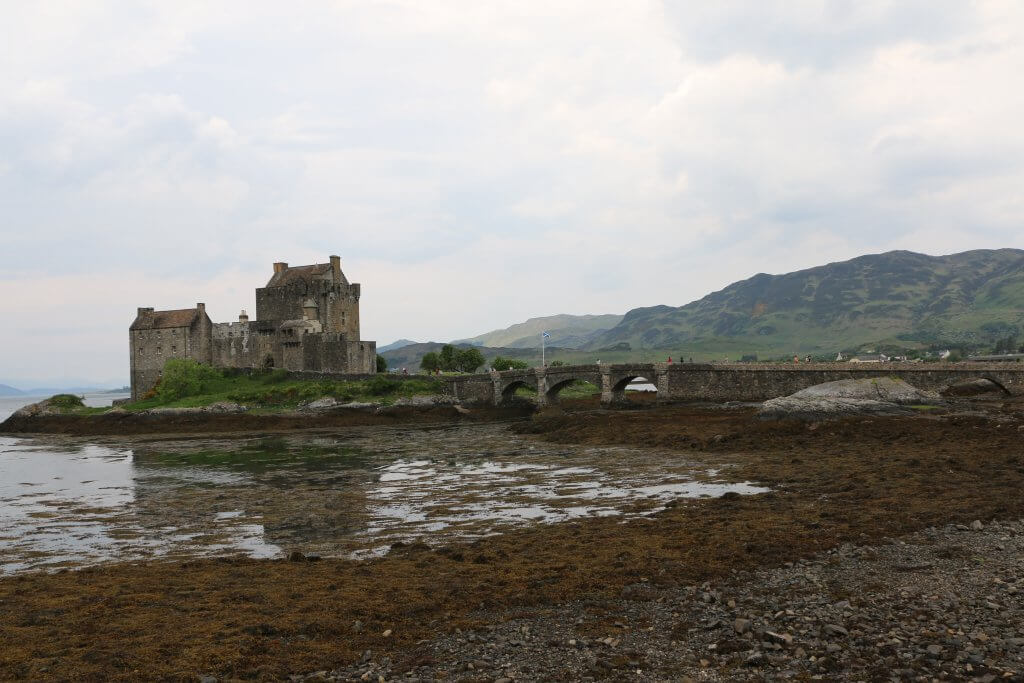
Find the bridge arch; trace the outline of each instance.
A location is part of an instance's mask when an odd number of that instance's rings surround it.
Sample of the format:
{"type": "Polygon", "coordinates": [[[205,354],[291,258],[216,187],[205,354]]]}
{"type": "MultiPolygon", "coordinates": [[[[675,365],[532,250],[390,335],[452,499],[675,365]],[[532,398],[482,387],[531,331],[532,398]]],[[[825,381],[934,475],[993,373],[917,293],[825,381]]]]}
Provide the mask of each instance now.
{"type": "Polygon", "coordinates": [[[526,388],[536,390],[536,386],[535,382],[531,382],[528,378],[515,378],[503,384],[501,388],[500,399],[500,403],[508,403],[514,400],[517,390],[521,388],[526,388]]]}
{"type": "Polygon", "coordinates": [[[986,393],[983,389],[972,391],[969,388],[965,394],[961,386],[972,381],[985,381],[993,385],[991,391],[998,391],[1007,396],[1013,396],[1012,392],[998,379],[988,374],[980,374],[973,378],[963,379],[947,384],[939,393],[944,396],[969,396],[978,393],[986,393]]]}
{"type": "Polygon", "coordinates": [[[1010,396],[1012,395],[1012,392],[1001,382],[995,378],[988,375],[983,375],[980,379],[985,379],[991,382],[1002,391],[1005,395],[1010,396]]]}
{"type": "Polygon", "coordinates": [[[548,403],[557,403],[559,400],[559,395],[561,391],[577,382],[585,382],[594,386],[597,393],[601,392],[601,383],[600,376],[595,377],[587,374],[574,375],[576,376],[559,377],[553,381],[549,380],[546,395],[548,403]]]}
{"type": "Polygon", "coordinates": [[[657,380],[653,373],[649,373],[653,377],[632,373],[627,373],[614,378],[612,385],[612,402],[617,403],[629,402],[626,396],[627,387],[636,380],[641,380],[654,386],[654,393],[657,394],[657,380]]]}

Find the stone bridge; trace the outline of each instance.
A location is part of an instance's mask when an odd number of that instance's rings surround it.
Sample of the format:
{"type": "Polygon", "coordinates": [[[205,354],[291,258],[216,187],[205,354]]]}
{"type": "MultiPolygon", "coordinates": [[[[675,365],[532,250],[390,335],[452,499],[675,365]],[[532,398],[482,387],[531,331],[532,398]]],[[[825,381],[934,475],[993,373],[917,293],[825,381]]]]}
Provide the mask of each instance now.
{"type": "Polygon", "coordinates": [[[560,391],[578,379],[589,382],[600,389],[602,404],[611,405],[625,400],[624,392],[630,382],[642,378],[656,386],[658,401],[761,401],[790,394],[807,387],[834,380],[880,377],[897,377],[922,390],[941,392],[951,385],[967,380],[984,378],[992,381],[1008,395],[1024,395],[1024,363],[952,363],[930,364],[893,363],[879,364],[825,363],[811,364],[695,364],[642,363],[562,366],[449,377],[442,378],[448,383],[448,393],[464,401],[500,404],[510,401],[519,387],[526,387],[537,392],[537,404],[544,405],[557,402],[560,391]]]}

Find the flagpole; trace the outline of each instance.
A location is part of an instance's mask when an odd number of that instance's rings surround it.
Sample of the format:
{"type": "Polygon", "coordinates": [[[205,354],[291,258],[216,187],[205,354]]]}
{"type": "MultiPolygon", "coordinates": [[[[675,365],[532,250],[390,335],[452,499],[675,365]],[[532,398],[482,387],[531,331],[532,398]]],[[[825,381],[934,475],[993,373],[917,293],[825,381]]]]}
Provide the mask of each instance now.
{"type": "Polygon", "coordinates": [[[541,333],[542,347],[542,368],[546,367],[545,360],[545,333],[543,332],[541,333]]]}

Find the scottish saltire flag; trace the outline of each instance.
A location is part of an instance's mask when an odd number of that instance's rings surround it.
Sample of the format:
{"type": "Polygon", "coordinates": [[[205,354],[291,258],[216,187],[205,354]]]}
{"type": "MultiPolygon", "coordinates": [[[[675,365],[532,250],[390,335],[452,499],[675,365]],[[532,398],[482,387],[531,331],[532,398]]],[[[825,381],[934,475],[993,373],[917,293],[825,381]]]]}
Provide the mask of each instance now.
{"type": "Polygon", "coordinates": [[[545,331],[546,332],[542,332],[542,336],[545,338],[549,338],[550,337],[549,333],[545,331]]]}

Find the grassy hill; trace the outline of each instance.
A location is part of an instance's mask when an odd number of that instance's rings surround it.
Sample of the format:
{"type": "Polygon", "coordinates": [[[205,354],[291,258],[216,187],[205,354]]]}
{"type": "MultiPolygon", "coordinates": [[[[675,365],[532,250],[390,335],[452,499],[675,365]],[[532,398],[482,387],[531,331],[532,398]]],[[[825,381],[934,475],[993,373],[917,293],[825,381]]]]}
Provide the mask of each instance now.
{"type": "Polygon", "coordinates": [[[1024,251],[1015,249],[979,250],[937,257],[902,250],[861,257],[783,275],[758,274],[682,307],[661,306],[633,309],[615,327],[590,339],[583,349],[592,350],[628,343],[633,349],[673,349],[696,356],[759,353],[762,357],[855,350],[865,347],[920,348],[937,345],[985,348],[995,340],[1024,331],[1024,251]]]}
{"type": "Polygon", "coordinates": [[[586,344],[595,336],[614,328],[624,316],[616,314],[592,315],[561,315],[532,318],[504,329],[496,330],[470,338],[458,340],[453,343],[496,348],[531,348],[540,346],[540,334],[546,330],[550,336],[547,341],[547,346],[577,348],[586,344]]]}
{"type": "MultiPolygon", "coordinates": [[[[596,349],[584,350],[562,347],[547,347],[545,359],[548,363],[559,361],[568,364],[592,364],[596,362],[613,363],[662,361],[674,352],[649,349],[641,350],[623,347],[613,349],[596,349]]],[[[388,363],[388,368],[395,371],[404,368],[410,373],[418,372],[421,358],[427,353],[441,351],[442,343],[428,342],[407,346],[382,353],[388,363]]],[[[541,365],[541,348],[477,347],[486,358],[486,365],[490,365],[496,356],[523,361],[533,368],[541,365]]],[[[712,356],[693,355],[694,360],[710,360],[712,356]]],[[[470,348],[471,344],[453,344],[459,348],[470,348]]]]}

